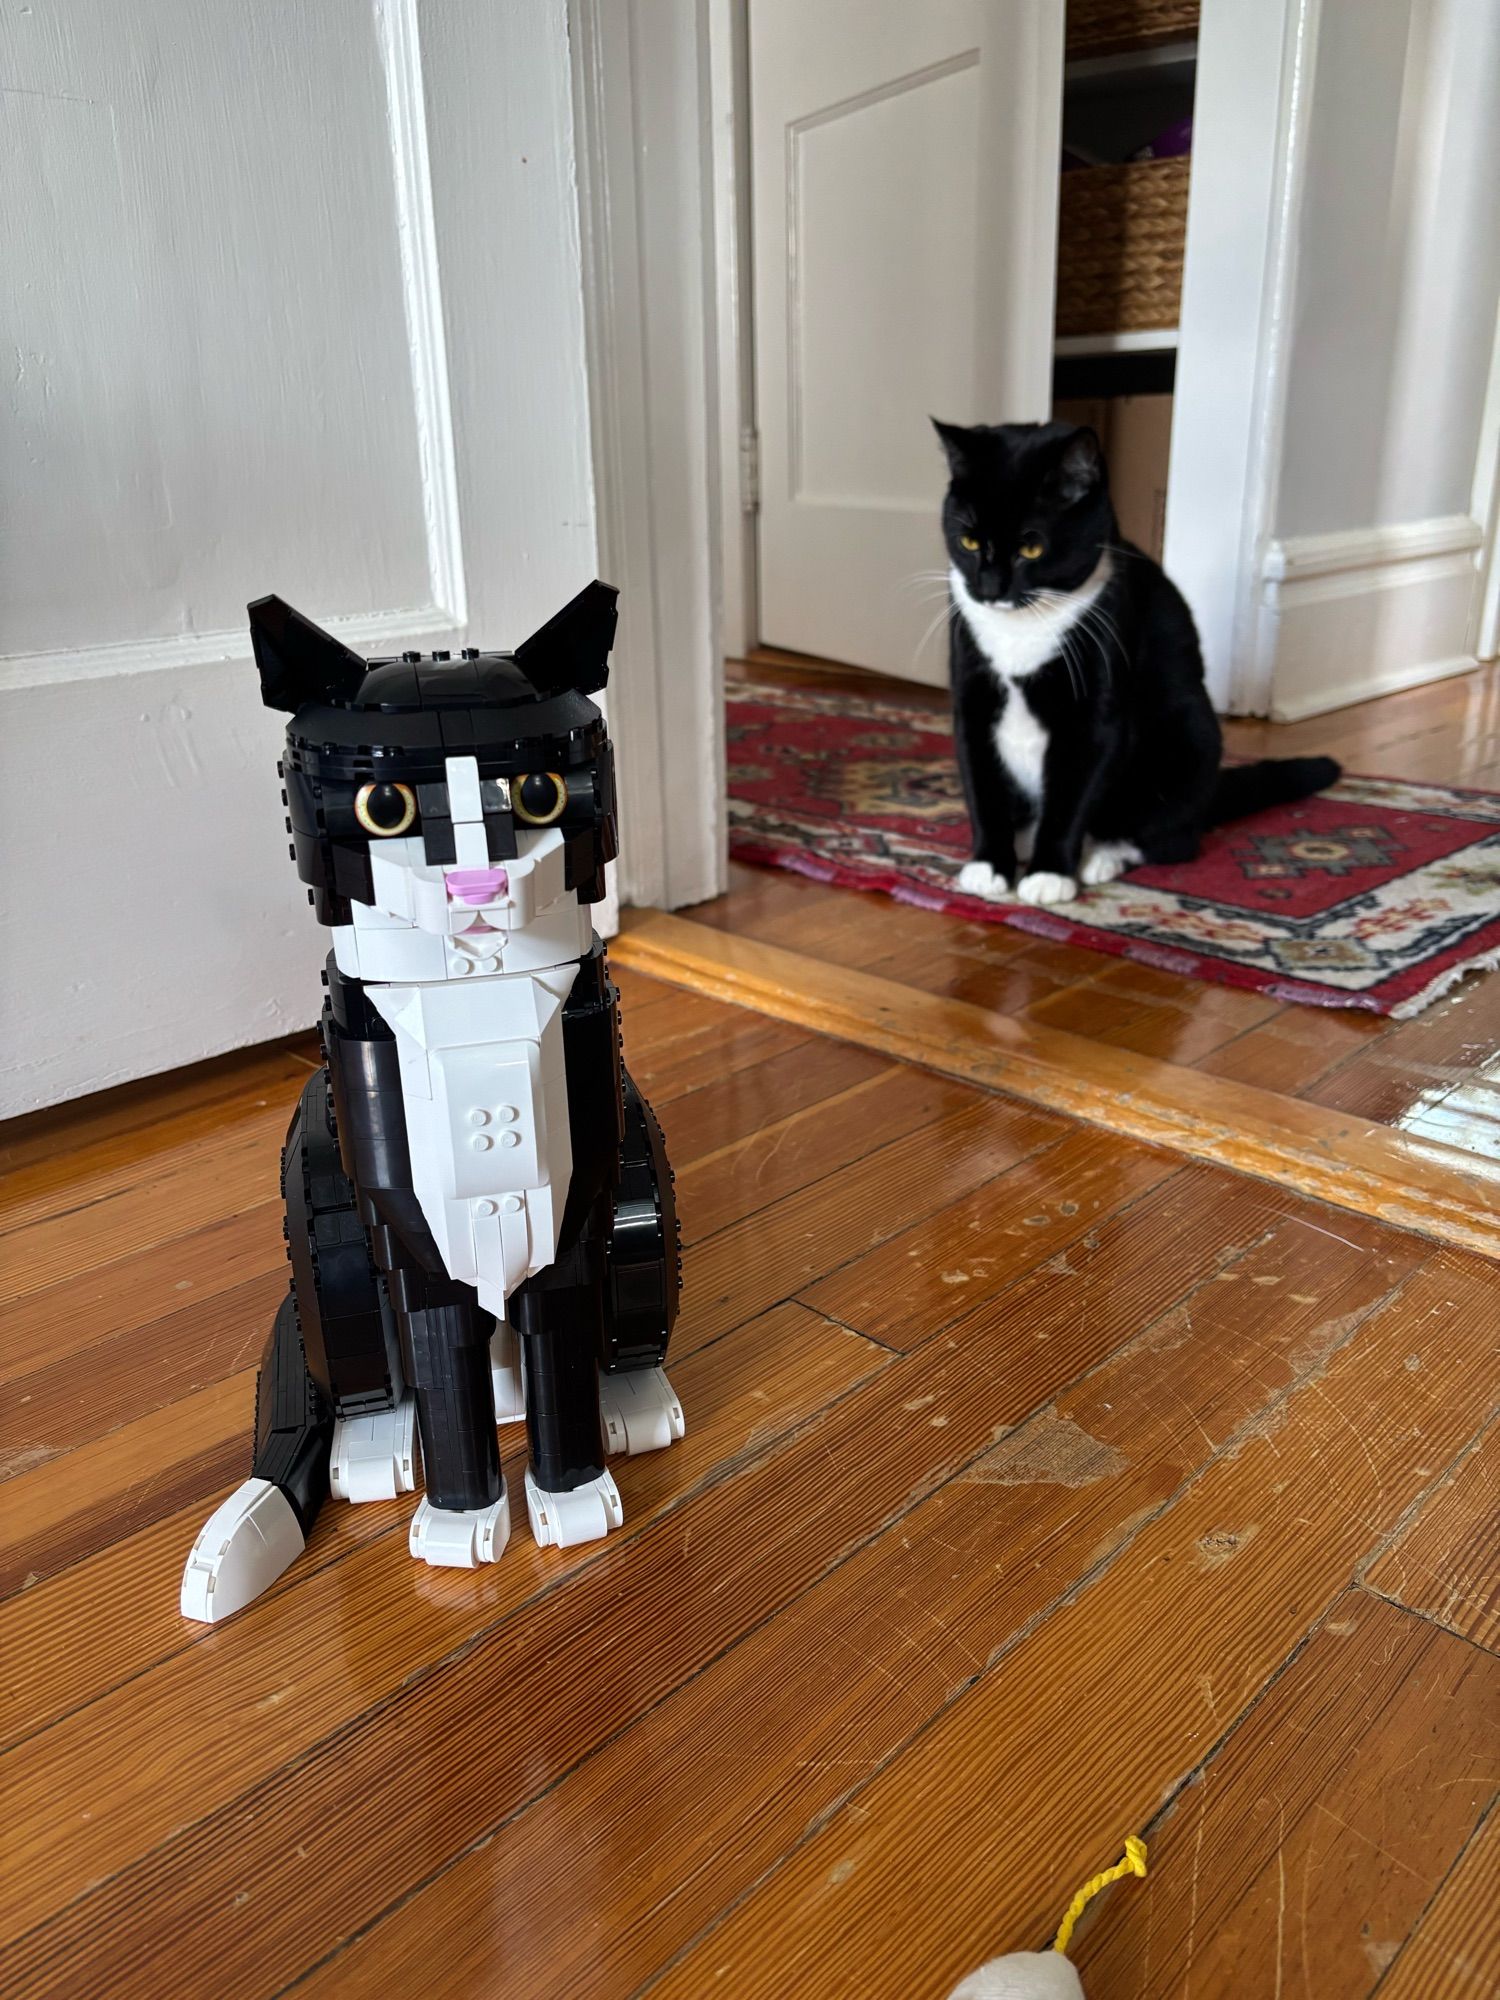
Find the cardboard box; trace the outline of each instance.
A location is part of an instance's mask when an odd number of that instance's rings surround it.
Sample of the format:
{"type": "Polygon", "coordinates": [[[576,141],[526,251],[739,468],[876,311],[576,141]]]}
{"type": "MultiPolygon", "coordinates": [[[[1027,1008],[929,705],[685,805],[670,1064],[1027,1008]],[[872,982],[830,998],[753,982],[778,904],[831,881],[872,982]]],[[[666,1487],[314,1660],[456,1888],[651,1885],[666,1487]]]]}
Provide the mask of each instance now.
{"type": "Polygon", "coordinates": [[[1059,400],[1053,411],[1057,420],[1094,427],[1105,449],[1113,500],[1123,535],[1160,562],[1163,549],[1173,397],[1169,394],[1059,400]]]}

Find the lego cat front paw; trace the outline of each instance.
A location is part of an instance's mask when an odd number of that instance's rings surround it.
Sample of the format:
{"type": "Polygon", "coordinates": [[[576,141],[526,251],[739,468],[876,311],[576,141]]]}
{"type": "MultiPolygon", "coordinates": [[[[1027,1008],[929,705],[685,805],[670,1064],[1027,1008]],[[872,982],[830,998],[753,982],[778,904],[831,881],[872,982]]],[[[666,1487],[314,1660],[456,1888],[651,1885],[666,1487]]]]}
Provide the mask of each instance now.
{"type": "Polygon", "coordinates": [[[413,1516],[409,1533],[410,1554],[434,1567],[471,1568],[498,1561],[508,1541],[510,1530],[509,1494],[503,1490],[497,1501],[484,1508],[469,1510],[438,1509],[424,1495],[413,1516]]]}
{"type": "Polygon", "coordinates": [[[685,1422],[680,1402],[662,1367],[601,1377],[600,1398],[607,1450],[611,1457],[623,1453],[634,1455],[664,1448],[685,1434],[685,1422]]]}
{"type": "Polygon", "coordinates": [[[194,1543],[183,1574],[180,1596],[181,1615],[202,1622],[220,1622],[261,1595],[301,1553],[306,1543],[297,1515],[280,1489],[262,1478],[247,1479],[210,1517],[194,1543]]]}
{"type": "Polygon", "coordinates": [[[357,1503],[393,1498],[416,1488],[416,1447],[415,1398],[408,1395],[392,1409],[335,1421],[330,1452],[330,1490],[335,1497],[357,1503]]]}
{"type": "Polygon", "coordinates": [[[539,1546],[569,1547],[599,1539],[623,1523],[623,1507],[618,1490],[608,1471],[568,1492],[549,1492],[538,1487],[531,1471],[526,1474],[527,1507],[532,1533],[539,1546]]]}

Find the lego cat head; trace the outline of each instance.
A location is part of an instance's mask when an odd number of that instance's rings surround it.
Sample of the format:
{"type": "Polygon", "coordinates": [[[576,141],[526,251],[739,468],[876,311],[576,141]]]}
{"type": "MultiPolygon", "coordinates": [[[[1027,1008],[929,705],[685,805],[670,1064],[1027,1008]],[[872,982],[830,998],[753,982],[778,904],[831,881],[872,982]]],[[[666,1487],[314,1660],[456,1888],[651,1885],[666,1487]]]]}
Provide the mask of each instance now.
{"type": "Polygon", "coordinates": [[[504,941],[553,911],[602,898],[605,864],[617,851],[612,751],[599,710],[589,696],[605,685],[618,593],[595,581],[512,654],[465,650],[457,661],[442,653],[366,661],[273,595],[248,607],[253,645],[266,705],[291,712],[282,771],[293,855],[319,920],[342,934],[418,933],[443,942],[448,970],[486,969],[504,941]]]}

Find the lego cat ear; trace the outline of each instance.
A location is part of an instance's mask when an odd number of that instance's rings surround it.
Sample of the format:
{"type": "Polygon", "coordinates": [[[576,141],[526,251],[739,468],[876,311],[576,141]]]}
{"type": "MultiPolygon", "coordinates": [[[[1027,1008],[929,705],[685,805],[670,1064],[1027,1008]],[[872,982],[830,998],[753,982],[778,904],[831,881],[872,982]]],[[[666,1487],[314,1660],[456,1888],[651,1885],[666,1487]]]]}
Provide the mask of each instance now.
{"type": "Polygon", "coordinates": [[[596,579],[516,649],[513,660],[539,694],[553,694],[569,690],[588,695],[605,687],[608,674],[608,656],[616,631],[618,590],[596,579]]]}
{"type": "Polygon", "coordinates": [[[260,674],[263,700],[268,707],[293,712],[312,701],[344,701],[360,687],[368,667],[365,660],[273,594],[247,606],[255,660],[260,674]]]}

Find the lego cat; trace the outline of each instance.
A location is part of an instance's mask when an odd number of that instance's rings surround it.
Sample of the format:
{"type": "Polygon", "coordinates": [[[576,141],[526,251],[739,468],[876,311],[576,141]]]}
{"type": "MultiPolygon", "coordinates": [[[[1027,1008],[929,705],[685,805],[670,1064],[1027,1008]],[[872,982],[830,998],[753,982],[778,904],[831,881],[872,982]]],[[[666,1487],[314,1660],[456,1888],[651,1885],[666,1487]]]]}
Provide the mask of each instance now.
{"type": "Polygon", "coordinates": [[[410,1524],[410,1553],[436,1566],[469,1567],[499,1559],[511,1525],[495,1425],[525,1416],[527,1512],[537,1542],[564,1546],[603,1536],[624,1518],[605,1452],[656,1449],[683,1435],[683,1414],[662,1367],[681,1283],[674,1193],[659,1125],[622,1065],[615,990],[590,915],[617,847],[612,752],[593,694],[605,685],[617,593],[595,582],[514,653],[408,654],[368,663],[274,596],[249,607],[253,647],[266,705],[290,712],[283,774],[293,855],[319,921],[333,930],[322,1024],[324,1063],[304,1088],[282,1159],[290,1281],[259,1372],[253,1474],[208,1520],[188,1557],[180,1599],[184,1616],[217,1622],[258,1596],[300,1553],[326,1495],[362,1502],[415,1489],[418,1444],[426,1489],[410,1524]]]}

